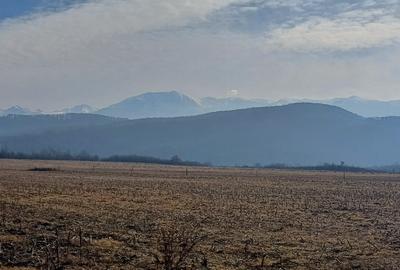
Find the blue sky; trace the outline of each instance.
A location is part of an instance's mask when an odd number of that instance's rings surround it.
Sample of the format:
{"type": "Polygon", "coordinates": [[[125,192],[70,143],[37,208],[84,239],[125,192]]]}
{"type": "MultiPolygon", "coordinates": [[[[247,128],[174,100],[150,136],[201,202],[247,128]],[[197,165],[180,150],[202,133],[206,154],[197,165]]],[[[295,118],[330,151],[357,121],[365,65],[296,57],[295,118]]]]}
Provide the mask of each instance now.
{"type": "Polygon", "coordinates": [[[216,0],[41,0],[2,0],[0,7],[0,108],[16,104],[32,108],[55,109],[76,104],[86,103],[99,107],[145,91],[178,90],[195,97],[210,96],[226,96],[233,92],[242,97],[275,99],[286,98],[326,98],[358,95],[366,98],[387,99],[400,99],[400,64],[400,0],[216,0]]]}
{"type": "Polygon", "coordinates": [[[29,0],[22,0],[18,1],[6,1],[6,3],[2,5],[1,9],[0,10],[0,19],[2,20],[15,17],[22,16],[31,12],[36,8],[41,1],[29,0]]]}
{"type": "Polygon", "coordinates": [[[86,2],[88,1],[82,0],[3,0],[1,4],[0,13],[0,20],[16,18],[23,16],[28,16],[34,13],[42,12],[46,11],[49,12],[60,11],[72,6],[72,5],[86,2]]]}

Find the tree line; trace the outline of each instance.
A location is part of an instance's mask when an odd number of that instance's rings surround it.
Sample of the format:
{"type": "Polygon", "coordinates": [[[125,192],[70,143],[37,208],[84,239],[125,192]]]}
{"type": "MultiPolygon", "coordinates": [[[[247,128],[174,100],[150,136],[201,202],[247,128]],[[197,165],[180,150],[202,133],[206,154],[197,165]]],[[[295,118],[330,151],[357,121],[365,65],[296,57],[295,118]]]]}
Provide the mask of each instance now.
{"type": "Polygon", "coordinates": [[[201,163],[199,162],[182,160],[178,155],[175,155],[169,159],[165,159],[153,157],[136,155],[114,155],[107,157],[100,157],[96,155],[91,154],[85,151],[81,151],[80,153],[74,153],[59,151],[53,149],[43,150],[39,152],[27,153],[10,151],[6,149],[0,149],[0,159],[34,160],[45,160],[80,161],[91,161],[114,162],[139,163],[159,164],[164,165],[196,166],[212,166],[208,163],[201,163]]]}

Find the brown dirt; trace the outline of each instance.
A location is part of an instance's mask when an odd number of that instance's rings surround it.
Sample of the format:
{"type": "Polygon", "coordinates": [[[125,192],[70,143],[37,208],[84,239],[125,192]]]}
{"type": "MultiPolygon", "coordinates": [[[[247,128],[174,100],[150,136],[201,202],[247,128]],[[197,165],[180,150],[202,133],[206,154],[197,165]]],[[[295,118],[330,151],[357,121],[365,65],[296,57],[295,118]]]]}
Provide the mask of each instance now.
{"type": "Polygon", "coordinates": [[[280,171],[274,170],[200,168],[190,168],[186,177],[186,168],[150,165],[81,162],[21,161],[3,160],[0,165],[0,269],[240,269],[400,269],[400,176],[386,174],[349,174],[344,181],[341,173],[280,171]],[[55,168],[49,171],[29,171],[33,168],[55,168]],[[177,260],[168,266],[166,255],[177,260]]]}

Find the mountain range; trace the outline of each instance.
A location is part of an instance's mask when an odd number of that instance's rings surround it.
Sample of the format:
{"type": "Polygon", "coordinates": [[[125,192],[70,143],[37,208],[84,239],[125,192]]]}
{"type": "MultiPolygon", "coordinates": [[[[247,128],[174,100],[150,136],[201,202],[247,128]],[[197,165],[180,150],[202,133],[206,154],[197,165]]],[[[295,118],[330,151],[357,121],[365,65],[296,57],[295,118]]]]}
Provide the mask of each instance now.
{"type": "Polygon", "coordinates": [[[10,150],[28,153],[49,149],[76,152],[84,151],[102,156],[132,154],[165,158],[177,155],[186,160],[193,160],[201,162],[210,162],[215,165],[242,165],[283,163],[290,165],[313,165],[325,162],[345,162],[352,165],[363,166],[393,164],[400,160],[400,117],[372,118],[363,117],[335,106],[311,103],[297,103],[288,105],[245,109],[218,112],[192,116],[168,118],[156,118],[132,120],[87,114],[74,114],[46,116],[14,116],[2,117],[0,123],[0,145],[10,150]]]}
{"type": "Polygon", "coordinates": [[[12,107],[5,110],[0,110],[0,116],[12,114],[21,115],[54,114],[83,113],[91,113],[114,117],[133,119],[149,118],[156,117],[167,117],[188,116],[220,111],[225,111],[257,107],[286,105],[296,103],[318,103],[337,106],[365,117],[375,117],[400,116],[400,101],[383,101],[363,99],[359,97],[339,98],[323,100],[299,99],[285,99],[277,101],[273,101],[264,99],[247,99],[236,97],[219,98],[211,97],[207,97],[197,100],[176,91],[168,92],[150,92],[128,98],[120,102],[101,109],[97,109],[85,104],[52,112],[34,111],[17,106],[12,107]]]}

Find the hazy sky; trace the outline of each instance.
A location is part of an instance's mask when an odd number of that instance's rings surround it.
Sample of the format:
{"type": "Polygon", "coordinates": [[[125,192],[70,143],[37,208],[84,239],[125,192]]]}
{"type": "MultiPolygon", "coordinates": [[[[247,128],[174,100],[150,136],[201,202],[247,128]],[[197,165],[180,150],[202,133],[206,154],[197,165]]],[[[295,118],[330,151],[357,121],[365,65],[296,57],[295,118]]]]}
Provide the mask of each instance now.
{"type": "Polygon", "coordinates": [[[154,0],[2,0],[0,4],[0,108],[16,104],[34,109],[38,108],[49,110],[85,103],[99,107],[113,103],[127,97],[148,91],[177,90],[194,97],[211,96],[225,96],[229,93],[237,93],[240,97],[273,99],[288,98],[325,98],[357,95],[361,97],[383,99],[400,99],[400,0],[154,0]]]}

